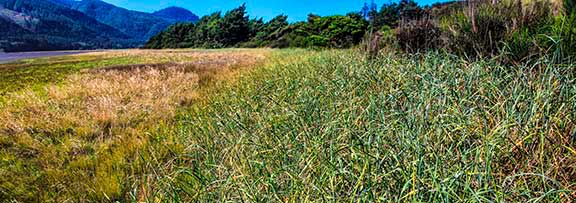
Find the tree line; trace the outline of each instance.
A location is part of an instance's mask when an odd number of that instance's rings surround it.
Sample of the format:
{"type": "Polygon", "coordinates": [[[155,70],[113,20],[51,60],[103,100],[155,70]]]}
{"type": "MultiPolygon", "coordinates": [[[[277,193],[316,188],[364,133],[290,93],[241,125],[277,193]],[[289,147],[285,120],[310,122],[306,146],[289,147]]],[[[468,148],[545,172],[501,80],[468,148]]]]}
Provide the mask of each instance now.
{"type": "Polygon", "coordinates": [[[358,12],[352,12],[345,15],[321,16],[310,14],[305,22],[288,23],[286,15],[279,15],[265,23],[262,18],[252,19],[246,14],[246,4],[227,12],[223,15],[219,12],[204,16],[197,23],[180,23],[172,26],[153,37],[145,44],[144,48],[160,49],[165,48],[213,48],[236,47],[270,47],[274,48],[297,47],[313,47],[348,48],[358,44],[363,40],[368,32],[398,28],[400,21],[419,19],[433,8],[452,4],[456,2],[442,3],[422,7],[412,0],[401,0],[397,3],[384,4],[378,9],[376,4],[366,5],[358,12]]]}
{"type": "Polygon", "coordinates": [[[225,13],[217,12],[203,17],[196,23],[184,23],[176,24],[154,36],[143,47],[156,49],[165,48],[212,48],[235,47],[271,47],[275,48],[294,47],[314,47],[347,48],[359,44],[369,29],[374,26],[396,26],[401,16],[408,16],[415,15],[413,9],[418,10],[422,9],[413,0],[403,0],[399,3],[386,5],[379,11],[374,8],[368,11],[352,12],[345,15],[321,16],[310,14],[305,22],[288,23],[286,15],[278,15],[266,23],[261,19],[250,19],[246,12],[246,4],[225,13]]]}
{"type": "Polygon", "coordinates": [[[275,48],[302,47],[348,48],[364,43],[371,53],[378,53],[383,47],[410,53],[424,52],[431,50],[442,50],[468,58],[489,57],[496,57],[508,62],[518,62],[549,55],[559,61],[576,58],[576,3],[572,0],[565,0],[556,5],[548,0],[540,0],[525,2],[519,0],[505,1],[491,0],[457,1],[434,4],[430,6],[420,6],[412,0],[401,0],[397,2],[384,4],[378,9],[376,4],[366,5],[358,11],[344,15],[322,16],[310,14],[305,22],[288,23],[286,15],[280,15],[267,22],[261,19],[251,19],[246,13],[245,4],[223,14],[218,12],[202,17],[198,23],[177,24],[151,38],[144,48],[213,48],[236,47],[270,47],[275,48]]]}

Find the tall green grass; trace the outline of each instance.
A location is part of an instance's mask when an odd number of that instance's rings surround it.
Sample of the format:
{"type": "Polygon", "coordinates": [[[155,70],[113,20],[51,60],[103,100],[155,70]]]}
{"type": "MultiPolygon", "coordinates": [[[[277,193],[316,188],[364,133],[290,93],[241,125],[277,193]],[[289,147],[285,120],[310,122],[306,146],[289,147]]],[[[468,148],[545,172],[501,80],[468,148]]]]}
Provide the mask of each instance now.
{"type": "Polygon", "coordinates": [[[385,55],[369,58],[355,50],[312,51],[300,50],[277,50],[260,68],[238,72],[239,76],[210,81],[199,93],[204,98],[182,108],[176,118],[158,121],[130,136],[123,133],[116,134],[118,141],[95,140],[66,144],[56,137],[33,136],[43,145],[56,148],[41,147],[24,142],[17,144],[12,143],[16,137],[2,136],[0,143],[0,201],[100,202],[374,202],[569,202],[576,198],[576,68],[573,64],[558,65],[543,59],[516,66],[502,65],[492,60],[477,60],[470,62],[456,56],[434,52],[418,55],[385,55]],[[56,155],[52,158],[29,162],[39,152],[56,155]],[[71,150],[87,154],[77,161],[71,150]]]}
{"type": "Polygon", "coordinates": [[[306,55],[293,51],[276,57],[296,57],[289,63],[277,63],[243,76],[232,85],[222,85],[207,102],[182,113],[172,130],[161,129],[151,135],[156,146],[142,152],[141,160],[149,164],[150,168],[135,174],[140,181],[134,181],[131,198],[142,200],[143,193],[149,201],[187,201],[304,202],[309,201],[334,202],[565,202],[573,200],[576,187],[576,71],[574,66],[557,66],[541,62],[517,67],[503,66],[491,61],[466,62],[457,57],[437,53],[409,56],[386,55],[370,61],[357,51],[325,51],[306,55]]]}

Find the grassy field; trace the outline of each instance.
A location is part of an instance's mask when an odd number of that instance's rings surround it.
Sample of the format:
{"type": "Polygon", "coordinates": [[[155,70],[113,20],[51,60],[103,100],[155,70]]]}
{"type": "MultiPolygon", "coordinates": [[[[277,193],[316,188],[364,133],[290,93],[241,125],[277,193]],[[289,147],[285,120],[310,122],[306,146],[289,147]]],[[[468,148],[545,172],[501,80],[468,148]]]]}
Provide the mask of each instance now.
{"type": "Polygon", "coordinates": [[[251,49],[214,51],[198,50],[164,51],[123,51],[31,60],[16,64],[0,65],[2,97],[0,104],[0,199],[27,202],[191,202],[551,202],[573,202],[576,196],[576,66],[551,65],[543,61],[521,66],[503,66],[491,61],[470,62],[442,53],[409,56],[383,55],[371,60],[355,50],[320,51],[251,49]]]}

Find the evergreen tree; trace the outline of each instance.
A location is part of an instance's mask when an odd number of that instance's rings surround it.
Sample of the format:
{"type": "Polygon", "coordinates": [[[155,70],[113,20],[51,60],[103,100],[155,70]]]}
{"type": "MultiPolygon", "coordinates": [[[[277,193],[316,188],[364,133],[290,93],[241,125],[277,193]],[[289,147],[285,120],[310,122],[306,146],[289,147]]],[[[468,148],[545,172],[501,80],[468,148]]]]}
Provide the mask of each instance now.
{"type": "Polygon", "coordinates": [[[246,14],[246,7],[244,5],[227,12],[223,17],[219,12],[203,17],[195,24],[180,24],[174,25],[150,39],[144,48],[182,48],[186,47],[205,48],[239,47],[260,47],[264,46],[273,47],[326,47],[343,48],[352,46],[360,42],[368,26],[368,22],[364,18],[361,13],[351,13],[345,16],[340,15],[323,17],[309,13],[307,21],[291,24],[287,21],[288,17],[284,15],[280,15],[265,23],[262,19],[250,19],[246,14]]]}
{"type": "Polygon", "coordinates": [[[246,14],[246,8],[245,4],[244,4],[237,8],[227,12],[223,18],[220,25],[221,30],[221,34],[220,39],[223,45],[228,46],[233,46],[241,42],[244,42],[248,40],[250,33],[249,22],[249,18],[246,14]]]}

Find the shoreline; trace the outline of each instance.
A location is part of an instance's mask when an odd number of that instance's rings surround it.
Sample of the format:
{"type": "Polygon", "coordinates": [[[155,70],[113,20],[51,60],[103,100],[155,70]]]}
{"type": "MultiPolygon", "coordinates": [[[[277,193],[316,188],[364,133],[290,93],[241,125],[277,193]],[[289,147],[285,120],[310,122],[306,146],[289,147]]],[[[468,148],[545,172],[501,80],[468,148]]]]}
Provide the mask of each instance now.
{"type": "Polygon", "coordinates": [[[0,52],[0,64],[12,62],[24,59],[29,59],[47,57],[59,56],[72,55],[86,53],[102,51],[104,50],[64,50],[62,51],[42,51],[20,52],[0,52]]]}

